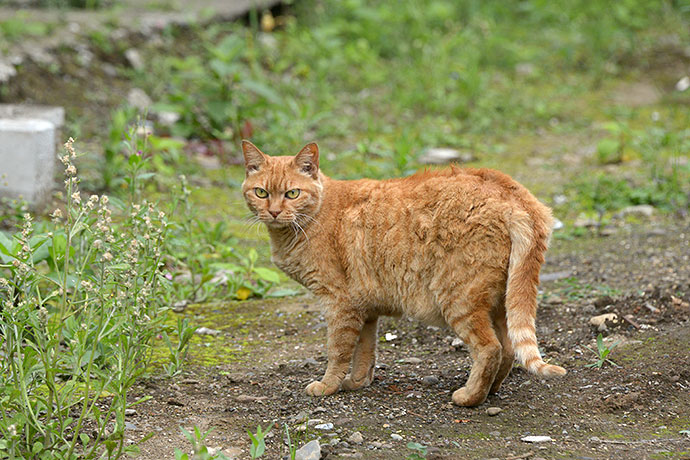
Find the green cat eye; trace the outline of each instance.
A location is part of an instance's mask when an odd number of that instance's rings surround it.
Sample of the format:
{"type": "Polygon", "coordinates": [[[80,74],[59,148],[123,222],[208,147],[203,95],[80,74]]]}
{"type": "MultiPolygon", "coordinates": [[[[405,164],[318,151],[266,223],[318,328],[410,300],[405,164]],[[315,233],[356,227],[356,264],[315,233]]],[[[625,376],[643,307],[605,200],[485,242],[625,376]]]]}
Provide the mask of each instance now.
{"type": "Polygon", "coordinates": [[[254,190],[257,197],[262,198],[267,198],[269,194],[268,193],[267,191],[261,188],[257,187],[254,190]]]}
{"type": "Polygon", "coordinates": [[[287,191],[285,194],[286,197],[290,199],[294,199],[298,197],[300,193],[300,189],[294,189],[287,191]]]}

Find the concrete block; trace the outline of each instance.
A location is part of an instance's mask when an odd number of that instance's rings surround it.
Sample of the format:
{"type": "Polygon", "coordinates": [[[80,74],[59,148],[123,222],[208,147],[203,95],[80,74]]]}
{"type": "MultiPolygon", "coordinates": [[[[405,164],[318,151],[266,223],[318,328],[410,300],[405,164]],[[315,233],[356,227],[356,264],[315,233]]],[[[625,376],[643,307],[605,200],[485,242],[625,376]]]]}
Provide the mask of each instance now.
{"type": "Polygon", "coordinates": [[[0,195],[16,198],[21,197],[35,205],[41,205],[49,196],[50,192],[53,187],[56,162],[56,152],[55,125],[49,120],[30,118],[4,119],[0,118],[0,195]]]}
{"type": "Polygon", "coordinates": [[[58,129],[62,127],[64,123],[65,113],[64,108],[55,106],[32,105],[12,104],[0,104],[0,119],[38,119],[51,122],[58,129]]]}

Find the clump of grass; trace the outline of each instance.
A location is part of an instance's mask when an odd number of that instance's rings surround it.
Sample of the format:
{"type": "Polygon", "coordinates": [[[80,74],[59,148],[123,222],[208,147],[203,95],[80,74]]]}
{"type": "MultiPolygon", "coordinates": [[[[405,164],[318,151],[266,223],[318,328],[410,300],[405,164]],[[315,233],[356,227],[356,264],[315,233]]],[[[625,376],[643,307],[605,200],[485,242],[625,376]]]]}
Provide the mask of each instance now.
{"type": "Polygon", "coordinates": [[[586,365],[586,367],[591,367],[602,368],[605,363],[618,367],[616,363],[607,358],[611,352],[619,343],[619,342],[614,343],[610,346],[606,346],[603,342],[603,337],[601,333],[597,337],[597,350],[595,351],[588,348],[591,351],[597,355],[597,361],[593,363],[586,365]]]}

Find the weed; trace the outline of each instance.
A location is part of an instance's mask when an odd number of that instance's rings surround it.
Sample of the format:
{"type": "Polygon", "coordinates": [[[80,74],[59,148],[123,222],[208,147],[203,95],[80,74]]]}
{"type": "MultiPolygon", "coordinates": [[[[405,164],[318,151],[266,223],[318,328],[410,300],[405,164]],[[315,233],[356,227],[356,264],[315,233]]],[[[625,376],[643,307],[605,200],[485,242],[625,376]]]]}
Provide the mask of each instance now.
{"type": "Polygon", "coordinates": [[[161,335],[170,353],[170,362],[164,365],[167,375],[171,377],[179,374],[186,358],[189,347],[189,342],[195,332],[196,328],[190,324],[187,318],[178,317],[177,326],[177,335],[178,341],[176,345],[173,345],[168,335],[167,331],[163,331],[161,335]]]}
{"type": "Polygon", "coordinates": [[[586,367],[593,367],[600,368],[607,362],[612,365],[618,367],[616,363],[607,358],[608,356],[615,346],[617,346],[619,342],[614,343],[608,347],[603,343],[603,337],[601,333],[597,337],[597,351],[592,350],[587,347],[587,348],[598,356],[598,358],[596,362],[586,365],[586,367]]]}
{"type": "Polygon", "coordinates": [[[266,448],[265,443],[265,436],[272,430],[272,425],[267,431],[263,431],[261,426],[258,424],[256,433],[252,434],[251,431],[247,431],[252,443],[250,450],[250,455],[252,459],[260,458],[264,453],[266,448]]]}
{"type": "Polygon", "coordinates": [[[421,444],[416,442],[408,442],[407,447],[408,449],[414,451],[406,457],[409,460],[422,460],[426,458],[427,452],[427,446],[421,444]]]}
{"type": "MultiPolygon", "coordinates": [[[[211,454],[208,448],[205,444],[205,439],[212,430],[209,430],[202,434],[198,427],[195,425],[193,429],[193,434],[181,427],[179,428],[192,445],[193,453],[192,460],[227,460],[227,457],[221,452],[211,454]]],[[[179,448],[175,448],[175,460],[190,460],[189,454],[182,452],[179,448]]]]}
{"type": "Polygon", "coordinates": [[[114,223],[112,206],[107,196],[82,198],[74,160],[77,156],[71,138],[65,146],[66,153],[61,159],[65,167],[65,207],[56,209],[51,224],[35,224],[29,213],[24,216],[21,230],[10,237],[0,233],[0,348],[4,359],[0,360],[0,430],[9,457],[54,458],[117,458],[137,451],[137,445],[125,445],[125,409],[133,404],[127,400],[129,389],[146,370],[151,342],[162,329],[164,307],[160,304],[162,252],[167,226],[166,216],[146,201],[133,202],[120,208],[122,222],[114,223]],[[110,397],[107,409],[100,409],[99,398],[110,397]]]}

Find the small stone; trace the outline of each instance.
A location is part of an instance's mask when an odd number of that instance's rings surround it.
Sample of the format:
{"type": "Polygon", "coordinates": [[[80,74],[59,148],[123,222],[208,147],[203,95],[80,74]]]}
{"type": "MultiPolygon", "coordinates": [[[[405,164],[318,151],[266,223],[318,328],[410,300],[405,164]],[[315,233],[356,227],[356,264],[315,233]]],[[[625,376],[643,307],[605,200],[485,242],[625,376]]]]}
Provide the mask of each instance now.
{"type": "Polygon", "coordinates": [[[241,394],[235,399],[239,402],[247,402],[262,401],[268,399],[268,396],[254,396],[242,394],[241,394]]]}
{"type": "Polygon", "coordinates": [[[291,417],[290,420],[293,423],[298,423],[303,422],[307,419],[308,415],[307,415],[306,411],[302,411],[297,414],[291,417]]]}
{"type": "Polygon", "coordinates": [[[488,407],[486,411],[487,415],[491,416],[495,416],[502,412],[502,409],[498,407],[488,407]]]}
{"type": "Polygon", "coordinates": [[[613,313],[607,313],[590,318],[589,324],[598,328],[596,330],[603,331],[607,329],[607,322],[612,323],[618,323],[618,318],[617,314],[613,313]]]}
{"type": "Polygon", "coordinates": [[[129,430],[136,431],[138,430],[137,426],[133,423],[126,421],[125,422],[125,430],[129,430]]]}
{"type": "Polygon", "coordinates": [[[439,381],[438,377],[432,375],[430,376],[426,376],[422,379],[422,383],[427,386],[432,386],[436,385],[440,382],[439,381]]]}
{"type": "Polygon", "coordinates": [[[617,215],[623,217],[630,215],[645,217],[650,217],[654,214],[655,208],[650,205],[636,205],[634,206],[629,206],[621,210],[617,215]]]}
{"type": "Polygon", "coordinates": [[[423,360],[419,358],[414,357],[410,357],[408,358],[404,358],[398,361],[399,363],[412,364],[419,364],[423,362],[423,360]]]}
{"type": "Polygon", "coordinates": [[[296,451],[295,456],[295,460],[319,460],[321,456],[321,448],[318,440],[313,440],[308,443],[301,448],[296,451]]]}
{"type": "Polygon", "coordinates": [[[589,218],[582,217],[578,217],[572,225],[576,228],[587,228],[596,227],[600,224],[597,220],[589,218]]]}
{"type": "Polygon", "coordinates": [[[391,434],[391,438],[396,441],[402,441],[403,439],[404,438],[400,435],[396,433],[392,433],[394,434],[391,434]]]}
{"type": "Polygon", "coordinates": [[[493,437],[500,437],[501,435],[500,431],[492,431],[488,433],[493,437]]]}
{"type": "Polygon", "coordinates": [[[184,406],[184,403],[181,402],[174,398],[170,398],[167,400],[167,404],[175,406],[182,407],[184,406]]]}
{"type": "Polygon", "coordinates": [[[207,335],[216,336],[222,333],[222,331],[208,328],[206,327],[200,327],[196,329],[195,333],[199,335],[207,335]]]}
{"type": "Polygon", "coordinates": [[[156,115],[159,123],[164,126],[171,126],[181,119],[181,115],[176,112],[168,111],[160,111],[156,113],[156,115]]]}
{"type": "Polygon", "coordinates": [[[308,419],[308,426],[313,426],[325,423],[327,423],[323,420],[318,418],[308,419]]]}
{"type": "Polygon", "coordinates": [[[310,413],[315,414],[321,413],[327,411],[327,409],[321,406],[318,406],[310,413]]]}
{"type": "Polygon", "coordinates": [[[521,437],[521,441],[529,443],[533,443],[550,442],[554,440],[551,437],[547,436],[527,436],[522,438],[521,437]]]}
{"type": "Polygon", "coordinates": [[[127,101],[129,105],[140,110],[146,110],[154,103],[145,91],[139,88],[131,88],[127,95],[127,101]]]}
{"type": "Polygon", "coordinates": [[[357,431],[353,433],[352,433],[348,439],[348,442],[359,445],[363,443],[364,441],[363,435],[358,431],[357,431]]]}
{"type": "Polygon", "coordinates": [[[330,430],[332,430],[334,427],[333,423],[322,423],[324,424],[319,424],[314,426],[315,429],[327,431],[330,430]]]}
{"type": "Polygon", "coordinates": [[[125,409],[125,416],[132,416],[137,415],[137,411],[134,409],[128,408],[130,409],[125,409]]]}
{"type": "Polygon", "coordinates": [[[677,91],[682,92],[686,91],[690,86],[690,76],[685,76],[682,78],[676,83],[675,88],[677,91]]]}
{"type": "Polygon", "coordinates": [[[128,62],[134,70],[139,70],[143,69],[145,65],[142,57],[138,50],[132,48],[125,51],[124,55],[128,62]]]}
{"type": "Polygon", "coordinates": [[[450,148],[430,148],[419,158],[419,162],[423,164],[445,164],[453,161],[466,162],[472,162],[475,158],[470,152],[462,152],[456,149],[450,148]]]}
{"type": "Polygon", "coordinates": [[[318,363],[315,359],[311,358],[306,358],[302,363],[302,367],[308,368],[309,367],[314,367],[318,366],[318,363]]]}
{"type": "Polygon", "coordinates": [[[463,340],[459,338],[454,338],[451,344],[452,347],[457,348],[461,347],[464,345],[464,341],[463,340]]]}
{"type": "Polygon", "coordinates": [[[184,311],[189,302],[185,300],[181,301],[180,301],[173,304],[172,307],[173,312],[180,313],[184,311]]]}
{"type": "Polygon", "coordinates": [[[385,336],[385,340],[388,341],[392,341],[398,338],[398,336],[394,334],[390,333],[386,333],[385,336]]]}

